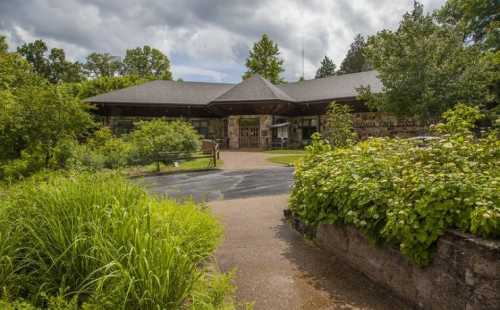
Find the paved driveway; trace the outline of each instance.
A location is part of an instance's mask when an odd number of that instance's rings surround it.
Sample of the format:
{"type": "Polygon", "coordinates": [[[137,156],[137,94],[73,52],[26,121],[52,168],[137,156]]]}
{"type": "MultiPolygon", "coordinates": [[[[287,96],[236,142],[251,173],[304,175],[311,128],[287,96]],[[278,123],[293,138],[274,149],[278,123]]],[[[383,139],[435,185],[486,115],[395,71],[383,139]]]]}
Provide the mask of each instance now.
{"type": "Polygon", "coordinates": [[[193,198],[198,201],[209,201],[225,199],[232,199],[259,196],[263,196],[284,194],[288,193],[293,181],[293,169],[285,167],[271,167],[267,169],[243,170],[221,170],[157,176],[147,178],[138,182],[143,182],[150,191],[159,194],[163,194],[178,199],[189,198],[193,198]]]}

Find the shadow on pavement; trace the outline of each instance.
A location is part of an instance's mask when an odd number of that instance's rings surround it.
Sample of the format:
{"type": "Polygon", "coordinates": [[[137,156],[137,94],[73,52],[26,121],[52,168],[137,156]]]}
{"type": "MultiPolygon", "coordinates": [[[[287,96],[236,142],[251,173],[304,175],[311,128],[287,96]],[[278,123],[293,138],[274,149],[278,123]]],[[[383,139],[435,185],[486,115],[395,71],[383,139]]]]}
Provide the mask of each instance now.
{"type": "Polygon", "coordinates": [[[319,248],[310,241],[306,241],[300,234],[292,230],[292,229],[284,218],[278,226],[274,226],[276,237],[285,241],[288,245],[287,249],[281,254],[287,259],[295,265],[304,279],[314,287],[327,293],[330,297],[341,308],[382,309],[413,309],[410,305],[406,304],[399,298],[387,290],[374,283],[361,273],[355,270],[345,263],[328,254],[319,248]]]}

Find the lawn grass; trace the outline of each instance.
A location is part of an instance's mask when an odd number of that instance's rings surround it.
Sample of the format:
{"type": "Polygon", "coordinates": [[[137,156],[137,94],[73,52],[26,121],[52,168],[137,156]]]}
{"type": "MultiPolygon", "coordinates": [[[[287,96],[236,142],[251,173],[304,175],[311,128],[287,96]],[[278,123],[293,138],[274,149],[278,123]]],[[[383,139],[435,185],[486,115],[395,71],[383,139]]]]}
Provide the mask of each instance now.
{"type": "MultiPolygon", "coordinates": [[[[213,169],[213,167],[209,166],[210,160],[209,158],[199,158],[180,162],[178,166],[160,164],[160,171],[157,171],[156,167],[156,163],[151,164],[147,165],[141,166],[130,167],[123,170],[124,174],[128,176],[139,176],[158,173],[166,173],[182,171],[195,171],[200,170],[213,169]]],[[[217,167],[221,167],[223,164],[223,160],[217,160],[217,167]]]]}
{"type": "Polygon", "coordinates": [[[265,153],[274,154],[304,154],[305,152],[305,150],[301,149],[276,149],[274,150],[269,150],[265,151],[265,153]]]}
{"type": "Polygon", "coordinates": [[[303,158],[303,155],[299,154],[293,154],[295,155],[291,155],[273,156],[268,158],[267,160],[274,163],[281,164],[288,166],[292,166],[294,163],[295,162],[303,158]]]}

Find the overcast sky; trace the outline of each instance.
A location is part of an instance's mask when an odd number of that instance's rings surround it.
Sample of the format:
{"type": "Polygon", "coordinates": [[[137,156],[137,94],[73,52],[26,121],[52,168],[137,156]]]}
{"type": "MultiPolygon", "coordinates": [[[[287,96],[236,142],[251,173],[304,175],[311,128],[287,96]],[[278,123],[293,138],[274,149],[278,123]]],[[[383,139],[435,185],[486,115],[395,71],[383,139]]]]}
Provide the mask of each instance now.
{"type": "MultiPolygon", "coordinates": [[[[51,47],[63,47],[70,59],[83,60],[91,51],[106,52],[122,57],[127,48],[150,45],[167,54],[171,61],[174,78],[201,81],[239,82],[245,69],[244,64],[250,47],[263,33],[267,33],[279,46],[286,70],[283,76],[290,81],[297,80],[302,74],[302,41],[305,48],[305,78],[312,78],[322,58],[327,54],[339,65],[356,34],[371,35],[384,28],[394,29],[405,12],[411,9],[413,0],[142,0],[0,0],[0,34],[6,35],[12,48],[25,42],[42,39],[51,47]]],[[[428,12],[443,5],[445,0],[422,0],[428,12]]]]}

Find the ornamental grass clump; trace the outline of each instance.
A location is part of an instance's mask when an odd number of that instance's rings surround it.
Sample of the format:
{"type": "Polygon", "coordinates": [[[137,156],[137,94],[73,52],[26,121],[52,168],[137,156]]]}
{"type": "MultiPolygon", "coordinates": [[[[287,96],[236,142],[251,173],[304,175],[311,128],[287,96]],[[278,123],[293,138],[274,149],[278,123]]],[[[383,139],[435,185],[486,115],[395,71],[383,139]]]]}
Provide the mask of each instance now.
{"type": "Polygon", "coordinates": [[[221,227],[212,216],[193,203],[178,204],[172,201],[151,198],[140,188],[113,174],[80,174],[68,176],[57,175],[23,182],[12,187],[3,195],[0,204],[0,284],[4,298],[17,302],[23,300],[35,306],[45,308],[56,300],[67,302],[68,310],[73,305],[102,309],[165,309],[194,308],[198,305],[215,308],[224,306],[226,301],[222,298],[230,286],[226,277],[215,273],[207,274],[205,263],[216,247],[221,237],[221,227]]]}
{"type": "Polygon", "coordinates": [[[500,144],[498,133],[492,132],[481,138],[474,138],[470,132],[472,122],[478,118],[479,110],[459,104],[455,110],[444,115],[446,123],[438,126],[439,135],[434,139],[426,142],[408,139],[372,138],[347,148],[332,149],[328,144],[317,139],[309,149],[308,154],[296,165],[295,182],[289,208],[310,226],[322,223],[351,224],[376,241],[394,244],[415,262],[421,265],[429,264],[437,239],[448,229],[457,229],[488,238],[500,238],[500,144]]]}

